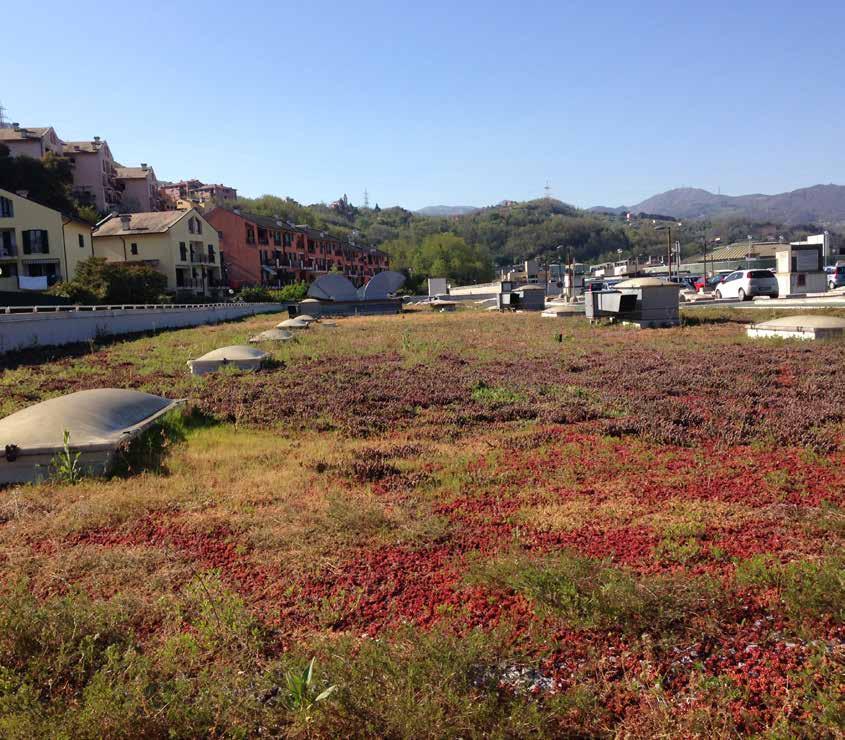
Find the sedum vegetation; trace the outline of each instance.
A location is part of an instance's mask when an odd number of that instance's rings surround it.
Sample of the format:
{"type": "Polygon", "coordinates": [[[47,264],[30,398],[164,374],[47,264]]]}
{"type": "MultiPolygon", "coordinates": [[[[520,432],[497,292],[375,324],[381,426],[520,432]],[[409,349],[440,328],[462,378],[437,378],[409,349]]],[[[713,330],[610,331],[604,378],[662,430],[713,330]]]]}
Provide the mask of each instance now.
{"type": "Polygon", "coordinates": [[[375,737],[709,737],[713,736],[836,737],[845,721],[842,687],[845,640],[845,448],[845,383],[829,370],[845,360],[842,343],[751,342],[743,334],[750,312],[698,312],[695,325],[646,332],[615,327],[590,328],[580,320],[464,311],[343,319],[336,328],[315,326],[281,346],[265,346],[277,362],[259,373],[189,376],[183,362],[216,346],[238,343],[279,320],[268,316],[87,346],[37,350],[0,357],[0,415],[71,390],[112,385],[189,398],[188,408],[136,443],[112,479],[56,481],[0,490],[0,734],[4,737],[375,737]]]}

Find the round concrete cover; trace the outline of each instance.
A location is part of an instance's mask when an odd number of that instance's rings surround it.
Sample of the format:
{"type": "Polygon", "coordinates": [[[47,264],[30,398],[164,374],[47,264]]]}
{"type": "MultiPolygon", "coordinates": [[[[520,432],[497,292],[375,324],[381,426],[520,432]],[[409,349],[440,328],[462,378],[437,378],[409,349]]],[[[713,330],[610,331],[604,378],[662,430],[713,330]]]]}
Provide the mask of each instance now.
{"type": "Polygon", "coordinates": [[[112,448],[162,415],[180,402],[133,390],[117,389],[96,389],[76,392],[42,402],[12,414],[0,420],[0,451],[8,445],[14,445],[23,453],[39,450],[59,450],[63,448],[65,429],[70,433],[69,444],[75,450],[112,448]]]}
{"type": "Polygon", "coordinates": [[[255,360],[261,361],[267,357],[266,353],[256,348],[245,345],[234,345],[213,350],[198,358],[195,362],[231,362],[255,360]]]}
{"type": "Polygon", "coordinates": [[[254,343],[270,341],[287,341],[293,338],[293,334],[291,332],[280,329],[271,329],[262,332],[250,338],[249,342],[254,343]]]}
{"type": "Polygon", "coordinates": [[[357,299],[357,291],[353,283],[342,274],[333,273],[322,276],[316,279],[309,288],[308,293],[309,298],[336,301],[353,301],[357,299]]]}
{"type": "Polygon", "coordinates": [[[283,329],[307,329],[309,325],[309,321],[304,321],[299,317],[287,319],[278,324],[276,328],[283,329]]]}
{"type": "Polygon", "coordinates": [[[777,329],[786,331],[804,329],[837,329],[841,330],[845,329],[845,319],[839,317],[820,315],[797,315],[793,316],[781,317],[754,325],[754,328],[761,329],[777,329]]]}
{"type": "Polygon", "coordinates": [[[300,320],[309,323],[317,322],[316,318],[308,314],[299,314],[296,318],[300,320]]]}
{"type": "Polygon", "coordinates": [[[652,277],[642,277],[638,278],[634,278],[622,281],[612,286],[612,288],[632,288],[655,287],[674,287],[680,289],[680,285],[663,279],[652,277]]]}

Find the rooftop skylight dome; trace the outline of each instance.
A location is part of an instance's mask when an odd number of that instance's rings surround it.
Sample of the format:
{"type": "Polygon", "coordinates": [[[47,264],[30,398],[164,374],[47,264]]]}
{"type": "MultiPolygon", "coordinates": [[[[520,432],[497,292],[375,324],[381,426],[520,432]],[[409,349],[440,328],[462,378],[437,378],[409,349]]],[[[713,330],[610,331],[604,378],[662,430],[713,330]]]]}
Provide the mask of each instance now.
{"type": "Polygon", "coordinates": [[[259,333],[249,339],[249,343],[256,343],[278,341],[290,341],[293,337],[292,332],[281,329],[273,328],[259,333]]]}
{"type": "Polygon", "coordinates": [[[80,454],[79,464],[83,472],[90,475],[103,475],[109,471],[118,448],[139,434],[181,402],[134,390],[116,389],[97,389],[76,392],[41,402],[0,419],[0,484],[31,482],[49,478],[51,462],[63,451],[67,431],[69,449],[80,454]]]}
{"type": "Polygon", "coordinates": [[[222,367],[234,367],[244,370],[257,370],[269,359],[268,354],[256,348],[245,345],[234,345],[213,350],[198,358],[187,362],[192,374],[201,375],[218,370],[222,367]]]}

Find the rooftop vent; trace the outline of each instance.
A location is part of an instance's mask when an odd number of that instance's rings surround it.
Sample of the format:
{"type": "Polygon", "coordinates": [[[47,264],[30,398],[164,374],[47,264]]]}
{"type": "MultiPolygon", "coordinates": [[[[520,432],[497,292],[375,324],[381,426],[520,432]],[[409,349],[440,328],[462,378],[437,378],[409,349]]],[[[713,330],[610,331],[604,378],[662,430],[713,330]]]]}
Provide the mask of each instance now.
{"type": "Polygon", "coordinates": [[[17,195],[24,199],[28,198],[29,192],[28,190],[23,189],[15,191],[17,195]]]}
{"type": "Polygon", "coordinates": [[[215,371],[225,366],[234,367],[243,370],[257,370],[270,358],[266,353],[255,348],[244,345],[233,345],[214,350],[197,359],[188,361],[188,365],[192,374],[201,375],[215,371]]]}
{"type": "Polygon", "coordinates": [[[141,169],[143,170],[147,170],[148,168],[148,164],[146,163],[141,163],[141,169]]]}
{"type": "Polygon", "coordinates": [[[122,228],[127,230],[130,229],[131,223],[131,214],[121,214],[120,217],[122,228]]]}

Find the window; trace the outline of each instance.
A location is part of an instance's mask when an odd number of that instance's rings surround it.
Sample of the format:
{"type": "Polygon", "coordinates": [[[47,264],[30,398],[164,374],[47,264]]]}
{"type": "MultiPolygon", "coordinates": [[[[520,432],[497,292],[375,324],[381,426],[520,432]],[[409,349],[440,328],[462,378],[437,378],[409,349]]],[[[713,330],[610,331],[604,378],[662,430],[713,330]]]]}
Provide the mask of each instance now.
{"type": "Polygon", "coordinates": [[[78,233],[78,244],[80,248],[84,248],[85,244],[84,235],[80,233],[79,235],[78,233]]]}
{"type": "Polygon", "coordinates": [[[202,223],[200,219],[196,217],[195,222],[195,226],[197,235],[198,234],[202,234],[202,223]]]}
{"type": "Polygon", "coordinates": [[[130,247],[130,251],[132,255],[138,255],[138,247],[137,243],[131,243],[130,247]]]}
{"type": "Polygon", "coordinates": [[[7,218],[13,217],[14,213],[13,202],[9,199],[4,197],[0,197],[0,217],[7,218]]]}
{"type": "Polygon", "coordinates": [[[0,279],[5,278],[14,277],[18,275],[18,268],[16,263],[12,263],[8,264],[0,263],[0,279]]]}
{"type": "Polygon", "coordinates": [[[188,222],[188,229],[191,234],[195,233],[195,218],[191,217],[188,222]]]}
{"type": "Polygon", "coordinates": [[[48,232],[45,230],[27,230],[22,232],[23,238],[23,248],[24,254],[45,254],[49,253],[49,245],[48,232]]]}
{"type": "Polygon", "coordinates": [[[259,227],[258,230],[258,240],[259,244],[268,244],[268,233],[265,228],[259,227]]]}
{"type": "Polygon", "coordinates": [[[277,246],[281,246],[282,242],[281,236],[281,232],[277,231],[273,231],[273,237],[274,245],[277,246]]]}
{"type": "Polygon", "coordinates": [[[255,244],[255,235],[254,228],[250,225],[246,225],[246,240],[247,244],[255,244]]]}
{"type": "Polygon", "coordinates": [[[215,256],[214,247],[212,244],[208,244],[208,261],[212,264],[215,260],[215,256]]]}
{"type": "Polygon", "coordinates": [[[180,242],[179,248],[180,250],[180,261],[187,261],[187,250],[185,242],[180,242]]]}
{"type": "Polygon", "coordinates": [[[16,256],[17,252],[16,246],[15,231],[10,229],[11,230],[6,230],[0,231],[0,257],[12,257],[16,256]]]}

